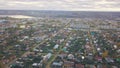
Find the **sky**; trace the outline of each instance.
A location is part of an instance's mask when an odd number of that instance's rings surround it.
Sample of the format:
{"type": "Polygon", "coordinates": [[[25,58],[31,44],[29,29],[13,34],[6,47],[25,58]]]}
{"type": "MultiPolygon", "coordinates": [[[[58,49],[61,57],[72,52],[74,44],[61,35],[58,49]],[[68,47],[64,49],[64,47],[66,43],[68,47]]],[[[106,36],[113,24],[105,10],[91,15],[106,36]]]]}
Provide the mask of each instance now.
{"type": "Polygon", "coordinates": [[[0,0],[0,9],[11,10],[56,10],[71,11],[120,11],[120,0],[0,0]]]}

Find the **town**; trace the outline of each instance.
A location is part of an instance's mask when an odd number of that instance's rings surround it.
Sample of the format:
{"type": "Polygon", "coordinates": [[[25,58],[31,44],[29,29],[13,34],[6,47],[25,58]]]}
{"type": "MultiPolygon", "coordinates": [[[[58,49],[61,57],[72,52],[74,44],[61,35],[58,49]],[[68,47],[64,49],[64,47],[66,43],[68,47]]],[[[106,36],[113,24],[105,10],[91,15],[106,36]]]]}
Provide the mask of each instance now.
{"type": "Polygon", "coordinates": [[[25,17],[17,18],[13,16],[1,16],[0,19],[0,67],[3,68],[120,68],[120,24],[119,20],[106,20],[95,18],[60,18],[40,17],[25,17]]]}

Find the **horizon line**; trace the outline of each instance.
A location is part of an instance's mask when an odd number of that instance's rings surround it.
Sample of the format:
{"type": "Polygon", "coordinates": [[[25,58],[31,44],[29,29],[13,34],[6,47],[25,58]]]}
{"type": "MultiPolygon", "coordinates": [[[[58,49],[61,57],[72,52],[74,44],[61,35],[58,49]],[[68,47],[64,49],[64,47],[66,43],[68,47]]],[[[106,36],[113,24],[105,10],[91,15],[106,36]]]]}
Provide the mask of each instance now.
{"type": "Polygon", "coordinates": [[[73,12],[120,12],[120,11],[108,11],[110,10],[106,11],[104,11],[100,10],[102,11],[98,10],[39,10],[35,9],[37,10],[33,9],[28,9],[30,10],[26,9],[0,9],[1,12],[1,10],[10,11],[15,11],[13,10],[22,11],[64,11],[68,12],[66,11],[73,12]]]}

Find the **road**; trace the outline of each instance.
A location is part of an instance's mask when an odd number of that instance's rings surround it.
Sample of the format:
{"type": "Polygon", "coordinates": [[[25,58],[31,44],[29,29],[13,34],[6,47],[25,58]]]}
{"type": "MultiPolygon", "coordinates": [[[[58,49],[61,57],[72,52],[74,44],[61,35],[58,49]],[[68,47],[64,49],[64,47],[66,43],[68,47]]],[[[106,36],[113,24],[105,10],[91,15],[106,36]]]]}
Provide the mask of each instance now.
{"type": "MultiPolygon", "coordinates": [[[[96,51],[94,46],[91,34],[92,29],[91,31],[91,27],[90,27],[88,31],[88,35],[90,42],[91,47],[92,45],[92,50],[95,55],[95,53],[96,51]]],[[[89,26],[91,26],[91,24],[92,23],[88,23],[89,26]]],[[[96,29],[97,29],[97,28],[96,27],[96,29]]]]}
{"type": "MultiPolygon", "coordinates": [[[[60,53],[62,50],[62,49],[66,43],[69,39],[69,37],[70,37],[72,33],[70,33],[67,38],[60,47],[60,48],[57,53],[53,54],[53,58],[49,61],[51,62],[48,62],[46,68],[51,68],[50,64],[51,66],[51,64],[56,58],[60,53]]],[[[68,25],[67,25],[66,28],[70,26],[68,25]]]]}

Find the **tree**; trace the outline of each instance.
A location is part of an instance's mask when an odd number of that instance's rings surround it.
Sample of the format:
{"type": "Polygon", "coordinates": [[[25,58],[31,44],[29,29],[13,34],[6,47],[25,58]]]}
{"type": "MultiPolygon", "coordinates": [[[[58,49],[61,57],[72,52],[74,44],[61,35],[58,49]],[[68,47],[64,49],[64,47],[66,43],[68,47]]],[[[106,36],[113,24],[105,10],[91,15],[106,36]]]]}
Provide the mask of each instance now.
{"type": "Polygon", "coordinates": [[[117,46],[120,47],[120,43],[117,43],[117,46]]]}
{"type": "Polygon", "coordinates": [[[108,51],[107,50],[103,52],[102,57],[104,57],[104,58],[108,56],[108,51]]]}
{"type": "Polygon", "coordinates": [[[1,61],[0,63],[0,68],[4,68],[3,64],[2,63],[1,61]]]}

